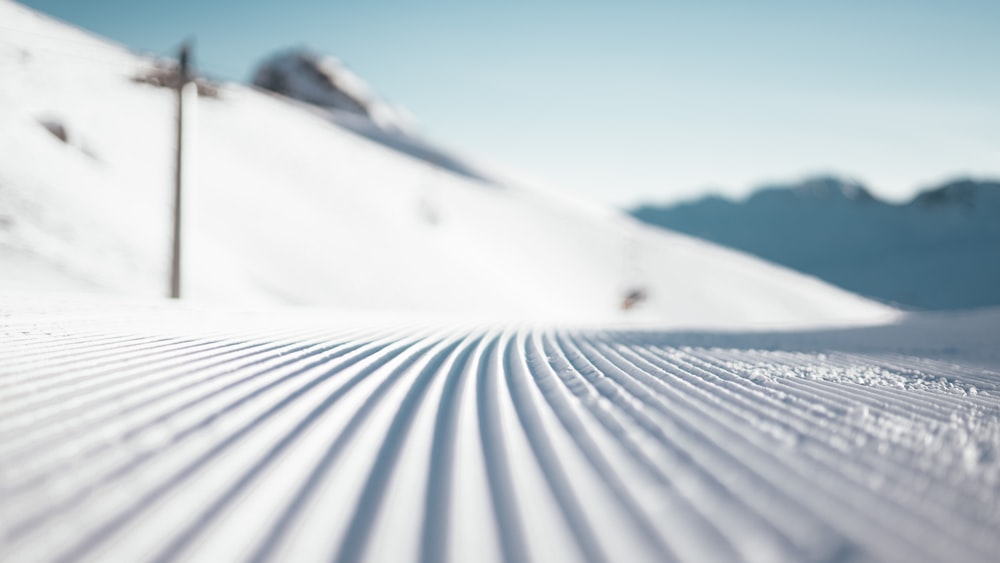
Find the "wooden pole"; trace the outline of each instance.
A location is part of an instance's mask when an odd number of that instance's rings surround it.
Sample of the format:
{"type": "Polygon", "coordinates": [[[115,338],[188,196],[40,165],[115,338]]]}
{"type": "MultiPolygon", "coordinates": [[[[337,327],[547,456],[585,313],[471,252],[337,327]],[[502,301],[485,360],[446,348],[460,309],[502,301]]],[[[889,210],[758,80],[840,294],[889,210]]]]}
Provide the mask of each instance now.
{"type": "Polygon", "coordinates": [[[174,198],[172,250],[170,280],[170,297],[176,299],[181,298],[181,261],[182,239],[181,227],[182,223],[182,198],[183,176],[184,102],[184,91],[185,87],[191,79],[190,66],[190,44],[186,42],[181,47],[178,64],[177,99],[176,142],[174,198]]]}

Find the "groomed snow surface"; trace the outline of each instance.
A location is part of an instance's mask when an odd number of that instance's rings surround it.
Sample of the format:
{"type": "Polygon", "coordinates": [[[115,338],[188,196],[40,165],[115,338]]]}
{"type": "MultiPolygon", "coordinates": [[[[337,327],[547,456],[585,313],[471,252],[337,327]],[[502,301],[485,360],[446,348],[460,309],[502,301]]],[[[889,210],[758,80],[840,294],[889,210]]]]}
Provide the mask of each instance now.
{"type": "Polygon", "coordinates": [[[728,333],[569,329],[388,320],[318,311],[217,312],[134,303],[40,299],[6,296],[0,309],[0,552],[9,561],[331,560],[420,561],[996,561],[1000,536],[1000,312],[910,317],[890,326],[789,333],[728,333]]]}
{"type": "Polygon", "coordinates": [[[490,183],[426,158],[433,143],[412,135],[404,143],[290,100],[228,83],[198,105],[186,204],[185,303],[165,304],[171,185],[173,93],[133,80],[154,67],[151,61],[5,0],[0,0],[0,437],[0,560],[7,561],[412,561],[992,561],[1000,545],[1000,311],[909,316],[802,275],[696,239],[641,226],[624,215],[489,175],[490,183]],[[622,298],[637,288],[649,297],[625,312],[622,298]]]}

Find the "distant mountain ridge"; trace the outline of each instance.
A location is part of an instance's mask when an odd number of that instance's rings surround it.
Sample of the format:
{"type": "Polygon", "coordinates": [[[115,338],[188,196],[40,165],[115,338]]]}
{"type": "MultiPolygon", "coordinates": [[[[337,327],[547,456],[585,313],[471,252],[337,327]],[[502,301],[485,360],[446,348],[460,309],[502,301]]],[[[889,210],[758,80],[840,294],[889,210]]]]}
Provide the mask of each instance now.
{"type": "Polygon", "coordinates": [[[960,179],[921,192],[904,205],[882,201],[859,182],[829,176],[812,178],[796,184],[763,186],[741,202],[714,195],[676,205],[643,205],[631,210],[632,215],[645,222],[726,245],[815,276],[849,290],[885,301],[920,309],[960,309],[1000,305],[1000,181],[960,179]]]}

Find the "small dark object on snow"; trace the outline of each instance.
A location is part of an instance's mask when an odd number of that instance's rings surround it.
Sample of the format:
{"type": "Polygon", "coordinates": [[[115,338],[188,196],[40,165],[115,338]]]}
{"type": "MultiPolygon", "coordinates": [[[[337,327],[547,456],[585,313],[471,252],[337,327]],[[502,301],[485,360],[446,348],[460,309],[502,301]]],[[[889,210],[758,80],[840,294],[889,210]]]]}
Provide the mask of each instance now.
{"type": "Polygon", "coordinates": [[[69,143],[69,137],[68,132],[64,124],[54,119],[43,119],[38,121],[45,129],[64,143],[69,143]]]}
{"type": "Polygon", "coordinates": [[[646,300],[648,296],[645,289],[640,287],[633,288],[626,292],[625,296],[621,305],[622,310],[629,310],[636,306],[639,303],[646,300]]]}

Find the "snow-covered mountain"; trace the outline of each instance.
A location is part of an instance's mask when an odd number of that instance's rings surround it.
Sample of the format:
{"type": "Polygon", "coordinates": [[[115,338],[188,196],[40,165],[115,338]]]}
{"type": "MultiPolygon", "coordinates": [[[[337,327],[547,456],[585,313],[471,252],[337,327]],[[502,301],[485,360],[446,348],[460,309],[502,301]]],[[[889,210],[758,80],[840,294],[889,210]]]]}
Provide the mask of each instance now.
{"type": "Polygon", "coordinates": [[[414,128],[412,117],[403,109],[392,105],[380,98],[366,82],[336,57],[322,55],[303,49],[293,49],[276,54],[265,61],[257,68],[253,80],[255,86],[328,109],[352,113],[367,118],[380,128],[390,131],[412,132],[414,128]]]}
{"type": "Polygon", "coordinates": [[[807,180],[799,184],[762,188],[741,202],[714,196],[670,206],[644,205],[633,210],[633,215],[641,220],[738,249],[815,276],[860,294],[917,308],[938,309],[968,308],[1000,305],[1000,181],[957,180],[922,192],[905,204],[894,204],[878,200],[860,183],[826,177],[807,180]]]}
{"type": "Polygon", "coordinates": [[[311,105],[327,118],[341,127],[395,150],[458,174],[486,183],[495,184],[488,174],[464,159],[420,136],[414,116],[406,109],[390,103],[379,97],[367,83],[337,58],[318,54],[306,49],[292,49],[280,52],[268,58],[257,67],[252,84],[263,90],[311,105]]]}
{"type": "MultiPolygon", "coordinates": [[[[164,294],[174,117],[169,64],[146,59],[0,0],[0,475],[0,557],[4,562],[97,561],[822,561],[992,562],[1000,544],[1000,311],[902,314],[798,273],[687,236],[645,227],[625,214],[495,178],[489,183],[361,134],[335,119],[335,111],[241,86],[204,84],[198,119],[188,122],[191,181],[187,195],[186,296],[179,302],[148,298],[164,294]],[[802,326],[889,318],[893,323],[811,329],[802,326]],[[741,330],[761,323],[795,324],[801,330],[741,330]],[[333,307],[250,307],[291,301],[333,307]],[[677,329],[677,325],[718,325],[723,330],[677,329]],[[656,325],[622,326],[625,320],[654,320],[656,325]]],[[[864,198],[862,191],[819,186],[802,197],[864,198]]],[[[965,200],[966,189],[953,189],[927,202],[965,200]]],[[[397,140],[364,114],[341,112],[397,140]]]]}
{"type": "MultiPolygon", "coordinates": [[[[892,310],[797,273],[692,238],[647,227],[621,213],[508,181],[487,183],[363,135],[312,106],[234,84],[222,84],[215,98],[202,98],[190,126],[191,181],[185,200],[185,295],[193,299],[247,304],[290,303],[391,311],[426,311],[548,320],[620,321],[641,319],[674,325],[806,324],[881,319],[892,310]],[[633,309],[621,310],[628,295],[645,297],[633,309]]],[[[154,61],[5,0],[0,0],[5,42],[0,42],[0,275],[0,285],[160,296],[166,293],[172,184],[174,92],[135,80],[153,68],[154,61]]]]}

